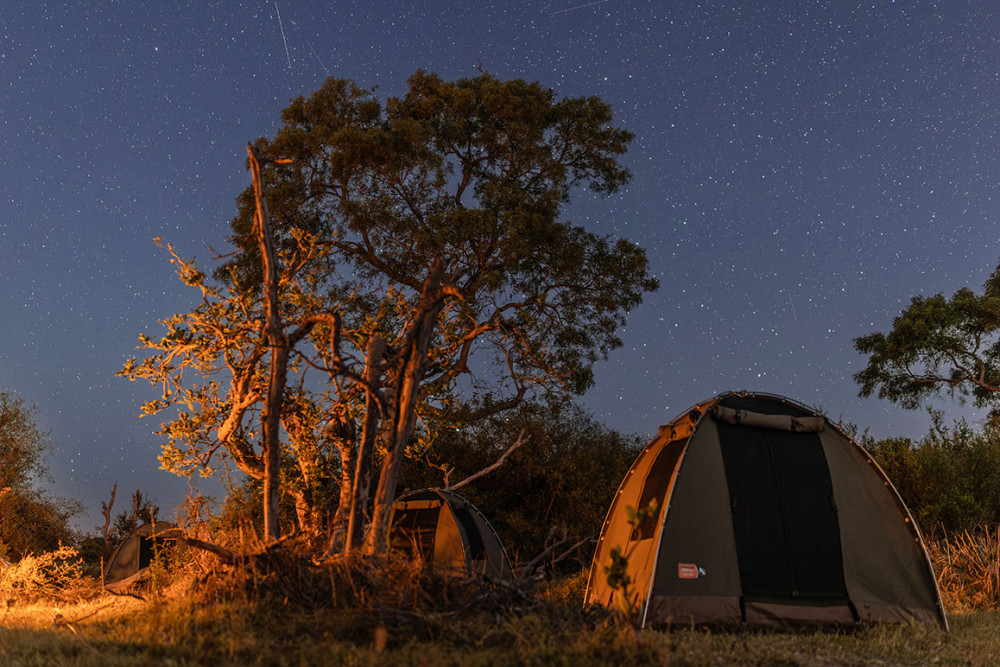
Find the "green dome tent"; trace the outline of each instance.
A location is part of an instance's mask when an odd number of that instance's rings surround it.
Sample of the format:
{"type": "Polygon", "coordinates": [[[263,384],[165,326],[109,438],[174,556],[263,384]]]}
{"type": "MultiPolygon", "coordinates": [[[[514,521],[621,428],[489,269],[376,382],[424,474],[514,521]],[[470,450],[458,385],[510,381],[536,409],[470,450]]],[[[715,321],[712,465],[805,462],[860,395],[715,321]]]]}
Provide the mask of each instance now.
{"type": "Polygon", "coordinates": [[[642,624],[694,623],[785,627],[827,624],[854,625],[887,621],[948,625],[933,569],[919,530],[890,481],[867,452],[825,418],[789,399],[765,394],[726,393],[697,405],[663,428],[640,453],[622,483],[605,520],[589,576],[586,603],[611,606],[620,603],[605,574],[615,548],[628,557],[629,605],[642,611],[642,624]],[[647,521],[630,521],[628,509],[648,508],[647,521]]]}
{"type": "Polygon", "coordinates": [[[496,532],[478,509],[456,493],[440,489],[424,489],[401,496],[393,503],[388,546],[391,553],[418,556],[432,564],[436,571],[464,576],[471,574],[482,575],[496,579],[509,578],[511,573],[509,558],[496,532]]]}
{"type": "Polygon", "coordinates": [[[120,543],[108,563],[104,572],[103,583],[106,588],[113,589],[126,587],[138,580],[145,574],[160,548],[176,546],[177,540],[184,532],[172,523],[157,521],[138,526],[120,543]]]}

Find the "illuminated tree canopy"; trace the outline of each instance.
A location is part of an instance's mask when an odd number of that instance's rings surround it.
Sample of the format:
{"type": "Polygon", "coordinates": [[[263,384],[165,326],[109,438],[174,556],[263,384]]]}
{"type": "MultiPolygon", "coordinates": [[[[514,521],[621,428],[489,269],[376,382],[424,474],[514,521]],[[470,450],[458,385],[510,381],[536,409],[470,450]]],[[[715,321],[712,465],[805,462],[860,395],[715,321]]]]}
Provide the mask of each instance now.
{"type": "MultiPolygon", "coordinates": [[[[335,543],[356,548],[364,521],[371,520],[367,549],[381,550],[400,464],[407,451],[428,447],[440,429],[453,429],[518,405],[528,397],[581,393],[593,383],[592,365],[621,344],[619,336],[628,312],[640,304],[643,293],[656,288],[644,251],[633,243],[602,236],[562,219],[572,193],[585,187],[602,197],[616,192],[631,176],[619,161],[633,135],[611,125],[611,109],[597,97],[561,99],[538,83],[499,80],[488,74],[450,82],[418,70],[403,97],[382,101],[350,80],[330,79],[309,98],[296,98],[282,114],[283,125],[273,140],[258,139],[253,147],[263,166],[266,204],[272,221],[283,334],[291,350],[281,420],[284,432],[282,485],[295,498],[300,520],[315,529],[323,521],[317,498],[324,497],[337,512],[332,522],[335,543]],[[378,482],[371,495],[368,479],[377,466],[378,482]]],[[[249,475],[261,478],[260,411],[271,348],[264,330],[264,276],[254,220],[258,206],[250,188],[238,198],[239,211],[232,224],[236,252],[209,277],[192,262],[173,256],[184,281],[203,290],[199,307],[165,321],[167,336],[141,339],[150,356],[128,362],[122,374],[164,387],[163,397],[143,408],[149,414],[179,406],[180,412],[164,424],[163,466],[178,472],[208,471],[216,454],[224,454],[249,475]]]]}

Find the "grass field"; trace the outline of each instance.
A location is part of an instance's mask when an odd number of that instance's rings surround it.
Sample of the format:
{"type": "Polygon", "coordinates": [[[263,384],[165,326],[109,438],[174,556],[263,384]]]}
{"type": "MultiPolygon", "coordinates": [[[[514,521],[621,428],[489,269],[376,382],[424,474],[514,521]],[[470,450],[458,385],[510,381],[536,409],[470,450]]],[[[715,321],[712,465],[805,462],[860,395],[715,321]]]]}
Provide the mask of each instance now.
{"type": "Polygon", "coordinates": [[[303,611],[275,601],[270,609],[235,601],[205,604],[167,598],[149,601],[103,595],[83,603],[62,606],[40,603],[8,607],[0,625],[0,665],[123,665],[152,664],[315,665],[319,664],[482,665],[516,664],[549,665],[668,664],[817,665],[842,664],[996,664],[1000,653],[1000,613],[993,611],[953,616],[951,633],[916,625],[884,625],[851,632],[716,632],[687,628],[637,633],[601,610],[586,612],[573,603],[540,601],[501,611],[452,609],[447,611],[408,613],[391,609],[303,611]]]}

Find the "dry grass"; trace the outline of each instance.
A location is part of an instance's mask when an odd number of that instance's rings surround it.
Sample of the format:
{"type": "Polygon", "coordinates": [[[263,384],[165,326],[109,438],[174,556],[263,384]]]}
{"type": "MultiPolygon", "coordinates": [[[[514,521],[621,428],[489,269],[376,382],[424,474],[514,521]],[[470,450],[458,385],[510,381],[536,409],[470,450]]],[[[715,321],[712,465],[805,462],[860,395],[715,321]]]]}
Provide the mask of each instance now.
{"type": "Polygon", "coordinates": [[[993,530],[982,530],[974,533],[966,532],[932,542],[928,545],[934,565],[943,602],[949,613],[967,613],[982,610],[997,609],[1000,605],[1000,526],[993,530]]]}
{"type": "Polygon", "coordinates": [[[601,614],[553,603],[499,613],[456,610],[405,615],[343,610],[331,613],[311,612],[279,603],[272,608],[248,607],[233,602],[205,605],[183,600],[148,602],[118,598],[102,598],[71,607],[26,606],[10,612],[0,628],[0,664],[89,665],[168,664],[270,665],[325,664],[475,665],[518,664],[566,665],[645,664],[749,664],[992,664],[1000,653],[1000,616],[994,612],[957,616],[951,634],[923,626],[887,625],[849,633],[831,631],[800,633],[733,632],[717,633],[685,628],[637,633],[601,614]]]}
{"type": "Polygon", "coordinates": [[[130,665],[137,664],[299,665],[464,665],[526,664],[586,666],[612,664],[656,665],[863,664],[993,664],[1000,653],[1000,615],[983,577],[996,579],[997,534],[966,535],[935,546],[934,558],[942,570],[942,586],[953,614],[951,634],[920,625],[883,625],[855,631],[765,632],[715,632],[683,627],[637,633],[604,609],[584,610],[580,605],[586,572],[547,584],[526,595],[508,588],[439,577],[418,564],[367,560],[337,561],[320,568],[284,552],[230,569],[211,562],[188,561],[181,576],[161,574],[159,590],[146,592],[144,601],[95,592],[75,598],[19,599],[0,612],[0,665],[130,665]]]}

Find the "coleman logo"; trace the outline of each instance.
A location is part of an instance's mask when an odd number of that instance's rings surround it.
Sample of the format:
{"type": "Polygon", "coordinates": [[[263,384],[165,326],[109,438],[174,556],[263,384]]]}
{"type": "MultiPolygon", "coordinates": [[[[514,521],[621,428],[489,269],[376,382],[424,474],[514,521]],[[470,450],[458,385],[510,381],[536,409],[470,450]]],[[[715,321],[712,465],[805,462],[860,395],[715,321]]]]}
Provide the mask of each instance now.
{"type": "Polygon", "coordinates": [[[697,579],[702,576],[706,576],[706,571],[695,564],[689,563],[678,563],[678,579],[697,579]]]}

